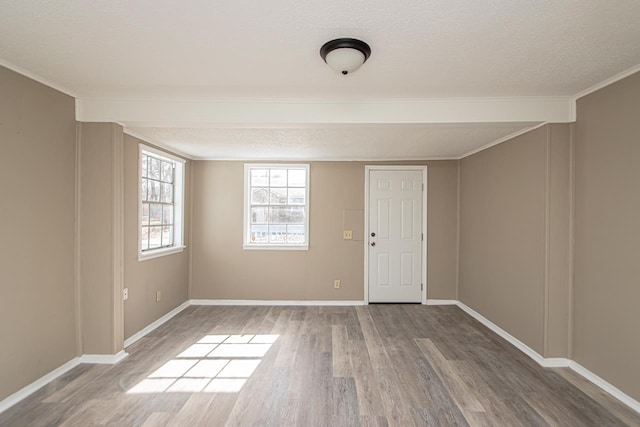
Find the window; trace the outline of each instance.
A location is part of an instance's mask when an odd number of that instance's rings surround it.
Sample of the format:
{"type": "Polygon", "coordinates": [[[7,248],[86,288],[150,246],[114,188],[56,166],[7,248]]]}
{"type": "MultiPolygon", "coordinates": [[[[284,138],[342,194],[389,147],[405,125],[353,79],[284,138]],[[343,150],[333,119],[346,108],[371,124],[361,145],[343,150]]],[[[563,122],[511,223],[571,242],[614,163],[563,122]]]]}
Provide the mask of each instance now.
{"type": "Polygon", "coordinates": [[[309,199],[309,165],[286,165],[245,164],[245,192],[244,249],[308,249],[309,199]]]}
{"type": "Polygon", "coordinates": [[[139,260],[147,259],[178,252],[183,251],[183,224],[184,160],[140,144],[139,149],[140,166],[139,171],[140,182],[139,209],[139,260]]]}

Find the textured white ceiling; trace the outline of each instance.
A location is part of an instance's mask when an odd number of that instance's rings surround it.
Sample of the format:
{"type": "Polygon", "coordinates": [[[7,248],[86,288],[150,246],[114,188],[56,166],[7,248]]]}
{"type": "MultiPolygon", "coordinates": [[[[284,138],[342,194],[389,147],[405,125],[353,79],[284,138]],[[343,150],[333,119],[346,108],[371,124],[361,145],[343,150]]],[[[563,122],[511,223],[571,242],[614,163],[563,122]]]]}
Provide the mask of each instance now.
{"type": "MultiPolygon", "coordinates": [[[[447,98],[571,96],[640,63],[640,0],[317,0],[95,0],[82,2],[63,0],[0,0],[0,62],[83,98],[96,98],[152,100],[225,99],[234,102],[260,102],[260,98],[318,100],[389,100],[447,98]],[[359,71],[346,77],[335,74],[322,62],[318,50],[323,43],[337,37],[359,37],[372,46],[372,57],[359,71]]],[[[161,144],[199,158],[312,159],[398,159],[456,157],[531,125],[524,123],[342,125],[288,128],[258,128],[240,124],[213,127],[194,116],[176,128],[167,121],[131,131],[161,144]]],[[[523,119],[532,122],[540,119],[529,115],[523,119]]],[[[475,121],[462,115],[456,121],[475,121]]],[[[135,121],[134,117],[124,117],[120,122],[135,121]]],[[[394,123],[414,122],[400,119],[394,123]]]]}
{"type": "Polygon", "coordinates": [[[84,96],[119,97],[320,97],[462,97],[572,95],[611,76],[640,63],[640,0],[334,0],[312,1],[290,0],[95,0],[82,2],[63,0],[0,0],[0,57],[84,96]],[[324,41],[343,36],[362,38],[372,46],[372,56],[361,70],[345,78],[335,75],[322,61],[318,52],[324,41]]]}
{"type": "Polygon", "coordinates": [[[136,135],[197,159],[261,160],[394,160],[440,158],[455,158],[516,132],[532,127],[535,123],[462,123],[456,124],[344,124],[301,126],[285,128],[280,127],[246,128],[165,128],[133,127],[129,129],[136,135]]]}

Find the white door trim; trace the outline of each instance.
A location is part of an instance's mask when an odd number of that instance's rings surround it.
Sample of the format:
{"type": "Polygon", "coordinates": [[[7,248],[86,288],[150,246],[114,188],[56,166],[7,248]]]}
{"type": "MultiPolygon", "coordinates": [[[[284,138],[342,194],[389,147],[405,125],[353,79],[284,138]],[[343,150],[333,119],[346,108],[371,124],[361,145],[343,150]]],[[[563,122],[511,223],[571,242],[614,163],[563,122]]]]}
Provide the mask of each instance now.
{"type": "Polygon", "coordinates": [[[422,208],[423,212],[422,227],[424,238],[422,241],[422,283],[424,284],[421,297],[421,304],[427,304],[427,242],[428,238],[427,233],[427,192],[428,188],[427,181],[427,165],[365,165],[365,179],[364,240],[364,300],[365,304],[369,304],[368,270],[369,256],[369,183],[370,171],[377,170],[418,170],[422,171],[422,180],[424,187],[422,208]]]}

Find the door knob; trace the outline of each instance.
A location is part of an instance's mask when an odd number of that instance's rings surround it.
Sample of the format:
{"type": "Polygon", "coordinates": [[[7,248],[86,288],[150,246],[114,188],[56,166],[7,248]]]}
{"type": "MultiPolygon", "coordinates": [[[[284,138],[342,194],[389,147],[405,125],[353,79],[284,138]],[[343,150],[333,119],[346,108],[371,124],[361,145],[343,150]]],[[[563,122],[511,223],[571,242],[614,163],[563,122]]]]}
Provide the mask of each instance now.
{"type": "Polygon", "coordinates": [[[373,242],[372,241],[371,246],[375,246],[376,244],[377,243],[373,242]]]}
{"type": "Polygon", "coordinates": [[[376,233],[375,235],[375,232],[372,232],[371,235],[371,237],[375,237],[376,233]]]}

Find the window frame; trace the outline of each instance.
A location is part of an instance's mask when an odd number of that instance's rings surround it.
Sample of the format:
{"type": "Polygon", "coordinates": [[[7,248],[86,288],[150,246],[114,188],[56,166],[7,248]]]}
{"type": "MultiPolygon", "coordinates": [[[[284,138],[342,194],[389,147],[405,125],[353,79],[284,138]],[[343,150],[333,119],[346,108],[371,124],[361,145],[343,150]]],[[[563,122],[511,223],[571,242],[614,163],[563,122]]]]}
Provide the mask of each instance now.
{"type": "Polygon", "coordinates": [[[244,163],[244,189],[243,248],[245,250],[309,250],[310,198],[310,164],[281,163],[244,163]],[[249,243],[251,220],[250,221],[251,201],[251,194],[250,190],[251,186],[250,171],[253,169],[303,169],[306,175],[305,192],[305,204],[300,206],[304,206],[305,210],[305,221],[304,225],[305,233],[305,243],[301,244],[287,244],[249,243]]]}
{"type": "Polygon", "coordinates": [[[138,241],[137,245],[138,261],[142,261],[182,252],[186,247],[184,244],[184,212],[185,178],[185,168],[186,160],[166,152],[145,144],[139,142],[137,159],[138,177],[137,183],[138,191],[138,218],[137,222],[138,232],[138,241]],[[173,195],[174,199],[173,204],[174,208],[173,227],[174,233],[172,246],[165,247],[154,249],[142,250],[142,216],[143,212],[142,187],[142,167],[141,160],[143,153],[162,160],[171,162],[175,164],[173,183],[173,195]]]}

